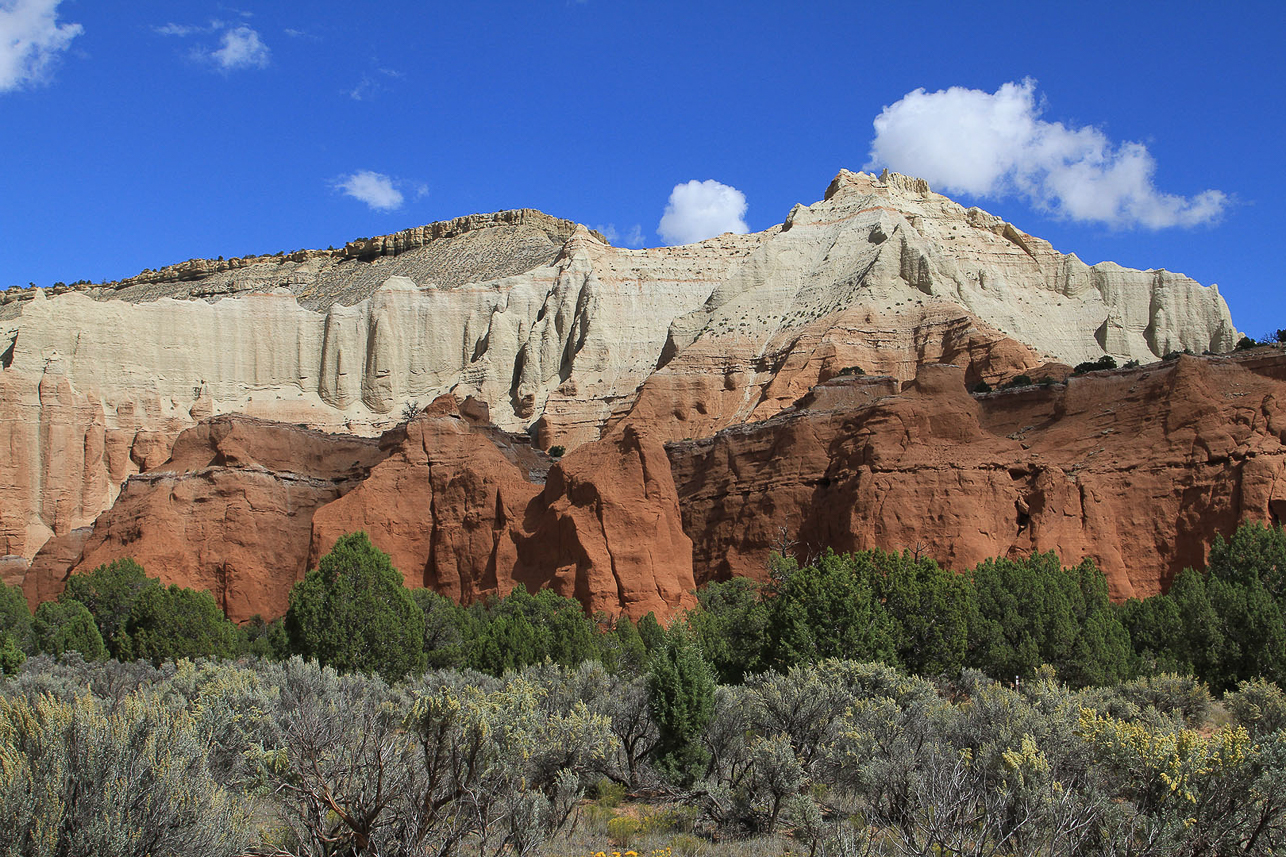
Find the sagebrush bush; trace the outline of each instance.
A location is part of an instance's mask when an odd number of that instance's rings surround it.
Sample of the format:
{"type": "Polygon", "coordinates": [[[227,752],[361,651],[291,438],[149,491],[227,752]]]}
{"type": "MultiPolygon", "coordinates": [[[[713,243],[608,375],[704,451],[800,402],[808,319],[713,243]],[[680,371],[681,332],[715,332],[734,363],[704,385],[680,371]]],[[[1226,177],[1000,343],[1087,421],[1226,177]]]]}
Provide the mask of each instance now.
{"type": "Polygon", "coordinates": [[[68,700],[44,696],[33,700],[20,696],[0,699],[0,831],[0,856],[33,857],[91,854],[107,857],[141,857],[145,855],[232,855],[242,850],[250,841],[249,818],[242,800],[216,783],[207,766],[208,749],[190,712],[169,705],[156,693],[138,693],[110,706],[87,694],[68,700]]]}
{"type": "Polygon", "coordinates": [[[1225,694],[1224,701],[1237,723],[1247,729],[1252,735],[1263,736],[1286,728],[1286,694],[1274,683],[1261,678],[1251,681],[1242,681],[1236,691],[1225,694]]]}

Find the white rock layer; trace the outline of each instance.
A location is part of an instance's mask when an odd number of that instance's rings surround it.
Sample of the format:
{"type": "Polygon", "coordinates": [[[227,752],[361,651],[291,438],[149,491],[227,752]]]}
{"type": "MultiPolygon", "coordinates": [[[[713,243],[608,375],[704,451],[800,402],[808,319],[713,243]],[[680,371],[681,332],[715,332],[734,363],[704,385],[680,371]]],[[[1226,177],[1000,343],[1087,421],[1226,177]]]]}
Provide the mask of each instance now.
{"type": "Polygon", "coordinates": [[[541,441],[571,446],[597,436],[609,419],[630,412],[649,378],[666,389],[664,408],[706,409],[700,432],[772,414],[829,371],[852,360],[901,378],[913,378],[916,365],[1007,337],[1029,346],[1009,358],[1021,366],[1049,359],[1072,363],[1108,355],[1147,362],[1175,350],[1229,351],[1238,337],[1219,292],[1167,271],[1134,271],[1107,262],[1091,267],[977,208],[964,208],[912,178],[840,172],[821,203],[794,208],[784,224],[753,235],[726,235],[683,247],[631,250],[612,247],[591,231],[529,211],[476,216],[407,232],[416,240],[370,239],[381,255],[369,262],[349,250],[209,263],[198,260],[105,288],[5,295],[0,314],[0,422],[10,455],[0,510],[0,552],[30,558],[48,535],[86,525],[110,503],[124,478],[153,462],[178,429],[213,413],[240,412],[333,430],[373,434],[398,421],[406,402],[425,403],[448,390],[483,398],[498,425],[516,431],[541,426],[541,441]],[[469,283],[455,270],[516,272],[469,283]],[[390,273],[375,290],[369,280],[382,270],[390,273]]]}

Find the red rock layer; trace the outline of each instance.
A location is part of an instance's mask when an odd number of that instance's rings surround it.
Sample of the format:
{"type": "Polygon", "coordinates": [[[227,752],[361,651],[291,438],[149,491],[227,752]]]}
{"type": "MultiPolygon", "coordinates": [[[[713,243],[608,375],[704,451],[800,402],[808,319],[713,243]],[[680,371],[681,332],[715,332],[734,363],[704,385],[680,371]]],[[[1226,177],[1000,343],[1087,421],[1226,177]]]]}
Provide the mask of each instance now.
{"type": "Polygon", "coordinates": [[[532,591],[543,587],[580,600],[591,613],[670,616],[678,609],[694,605],[690,542],[682,531],[675,488],[664,448],[628,429],[617,436],[585,445],[549,469],[544,488],[530,480],[543,470],[539,456],[524,445],[507,443],[499,433],[472,425],[456,412],[454,401],[444,397],[406,427],[405,439],[360,487],[314,514],[310,564],[316,562],[342,534],[362,529],[389,555],[410,586],[427,586],[465,603],[521,585],[532,591]]]}
{"type": "MultiPolygon", "coordinates": [[[[179,436],[171,460],[147,473],[130,478],[112,508],[99,517],[71,572],[83,573],[118,558],[131,557],[164,582],[211,591],[230,619],[240,622],[258,614],[270,619],[284,612],[290,587],[305,574],[313,512],[357,484],[385,454],[375,440],[328,434],[242,416],[221,416],[200,424],[179,436]]],[[[37,576],[29,572],[28,596],[37,600],[54,597],[63,589],[65,576],[47,571],[37,576]]]]}
{"type": "Polygon", "coordinates": [[[1066,387],[1032,387],[975,397],[967,394],[963,369],[944,366],[925,366],[902,394],[879,397],[866,379],[842,380],[831,385],[851,387],[850,398],[818,388],[815,405],[762,423],[729,429],[708,440],[668,445],[699,582],[741,574],[763,579],[769,551],[786,549],[807,557],[828,546],[840,551],[873,548],[919,550],[959,570],[986,558],[1054,550],[1069,564],[1090,556],[1106,571],[1114,599],[1159,593],[1182,567],[1203,565],[1206,547],[1216,533],[1228,534],[1242,520],[1280,521],[1286,513],[1286,387],[1272,376],[1283,370],[1283,358],[1255,361],[1182,357],[1171,363],[1073,378],[1066,387]]]}
{"type": "MultiPolygon", "coordinates": [[[[1231,358],[1194,358],[1073,378],[1066,384],[970,396],[963,367],[928,364],[905,387],[894,377],[840,375],[812,388],[797,405],[766,421],[731,427],[706,440],[668,444],[629,422],[553,464],[526,441],[490,427],[479,409],[443,396],[415,420],[375,442],[242,417],[215,417],[180,435],[169,461],[129,480],[114,506],[88,530],[75,528],[50,541],[25,571],[24,588],[33,603],[57,596],[69,569],[84,571],[118,557],[131,556],[166,582],[211,590],[233,620],[283,613],[290,588],[342,534],[364,528],[414,586],[429,586],[464,603],[525,585],[577,598],[593,613],[670,616],[692,604],[695,584],[736,574],[762,578],[772,549],[809,556],[824,549],[913,548],[961,571],[988,557],[1054,550],[1068,564],[1090,556],[1105,570],[1115,599],[1156,594],[1186,565],[1202,566],[1210,539],[1246,520],[1281,521],[1286,513],[1286,357],[1274,352],[1231,358]]],[[[22,570],[4,566],[7,580],[22,570]]]]}

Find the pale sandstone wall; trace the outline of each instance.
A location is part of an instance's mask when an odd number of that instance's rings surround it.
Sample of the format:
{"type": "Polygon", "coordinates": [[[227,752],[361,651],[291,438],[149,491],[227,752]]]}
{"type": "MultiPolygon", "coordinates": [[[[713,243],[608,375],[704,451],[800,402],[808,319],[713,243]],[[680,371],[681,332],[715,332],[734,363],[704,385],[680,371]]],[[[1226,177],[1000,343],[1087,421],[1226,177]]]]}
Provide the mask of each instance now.
{"type": "Polygon", "coordinates": [[[210,414],[241,413],[370,436],[396,423],[406,401],[427,402],[448,391],[485,400],[497,425],[512,431],[538,429],[541,443],[573,447],[596,439],[606,426],[626,419],[664,438],[702,437],[739,422],[768,418],[847,365],[908,381],[922,364],[945,361],[963,365],[966,379],[999,380],[1050,360],[1073,363],[1103,355],[1149,361],[1171,350],[1227,350],[1237,335],[1218,291],[1166,271],[1131,271],[1107,262],[1091,267],[979,209],[965,209],[912,178],[841,172],[819,203],[794,208],[784,224],[754,235],[725,235],[684,247],[631,250],[612,247],[586,228],[528,211],[472,216],[351,244],[341,250],[188,262],[104,287],[4,294],[0,301],[0,426],[7,449],[0,500],[0,552],[29,560],[47,539],[87,525],[112,502],[124,478],[165,460],[177,431],[210,414]]]}

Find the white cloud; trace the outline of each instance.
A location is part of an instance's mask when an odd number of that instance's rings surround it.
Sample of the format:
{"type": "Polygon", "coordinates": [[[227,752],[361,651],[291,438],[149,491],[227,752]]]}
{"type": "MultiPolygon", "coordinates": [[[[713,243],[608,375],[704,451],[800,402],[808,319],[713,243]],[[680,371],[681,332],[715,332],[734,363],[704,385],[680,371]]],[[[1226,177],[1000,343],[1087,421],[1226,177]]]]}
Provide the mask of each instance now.
{"type": "Polygon", "coordinates": [[[360,170],[339,180],[335,186],[347,195],[365,203],[374,210],[387,211],[396,210],[402,206],[404,198],[401,192],[397,190],[389,176],[368,170],[360,170]]]}
{"type": "Polygon", "coordinates": [[[27,84],[40,83],[59,54],[67,49],[73,39],[83,32],[83,27],[76,23],[59,24],[57,20],[57,6],[61,0],[0,0],[0,92],[13,90],[27,84]]]}
{"type": "Polygon", "coordinates": [[[639,247],[643,245],[644,237],[641,225],[636,224],[623,234],[614,224],[609,223],[605,225],[598,225],[593,228],[614,244],[618,242],[630,247],[639,247]]]}
{"type": "Polygon", "coordinates": [[[1040,209],[1065,218],[1125,227],[1140,226],[1152,229],[1202,224],[1219,219],[1230,199],[1218,190],[1207,190],[1190,198],[1161,192],[1154,185],[1156,162],[1144,144],[1131,141],[1117,145],[1096,127],[1077,128],[1040,119],[1045,106],[1036,99],[1036,82],[1029,78],[1019,83],[1005,83],[994,93],[958,87],[931,93],[919,88],[883,110],[874,121],[875,132],[867,168],[884,167],[926,179],[932,187],[982,197],[1023,196],[1040,209]]]}
{"type": "Polygon", "coordinates": [[[744,219],[748,206],[744,194],[736,189],[713,180],[699,181],[693,180],[674,187],[658,227],[658,233],[667,244],[674,245],[697,242],[726,232],[747,233],[749,229],[744,219]]]}
{"type": "Polygon", "coordinates": [[[207,29],[199,26],[187,25],[183,25],[171,22],[162,26],[154,27],[153,31],[159,35],[185,37],[196,33],[203,32],[207,29]]]}
{"type": "Polygon", "coordinates": [[[254,29],[243,25],[223,32],[220,48],[212,52],[210,56],[223,70],[228,71],[247,68],[263,68],[269,66],[270,50],[254,29]]]}
{"type": "MultiPolygon", "coordinates": [[[[185,25],[171,22],[152,29],[159,35],[185,38],[189,36],[220,32],[219,47],[194,47],[189,54],[192,59],[212,65],[224,72],[253,68],[265,68],[270,64],[271,52],[256,30],[246,25],[219,19],[210,19],[207,25],[185,25]]],[[[248,17],[250,13],[238,12],[240,16],[248,17]]]]}

